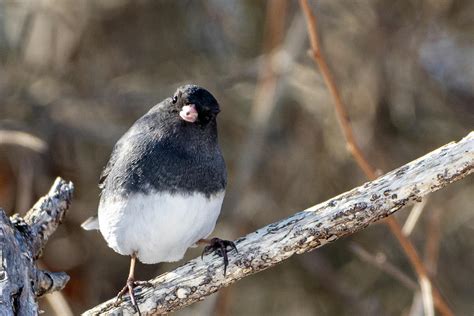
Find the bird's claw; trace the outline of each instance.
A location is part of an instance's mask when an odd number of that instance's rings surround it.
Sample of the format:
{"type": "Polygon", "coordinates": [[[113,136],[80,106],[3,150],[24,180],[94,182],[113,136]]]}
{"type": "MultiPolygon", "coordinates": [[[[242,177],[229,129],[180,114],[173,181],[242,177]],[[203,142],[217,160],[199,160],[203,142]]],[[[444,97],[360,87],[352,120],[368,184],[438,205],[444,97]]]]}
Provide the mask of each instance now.
{"type": "Polygon", "coordinates": [[[146,281],[139,281],[132,279],[128,279],[126,284],[118,294],[116,300],[114,304],[116,306],[119,304],[122,299],[122,297],[128,290],[128,293],[130,297],[131,302],[138,314],[139,315],[141,315],[141,313],[135,298],[134,292],[133,291],[136,286],[149,286],[153,285],[150,282],[146,281]]]}
{"type": "Polygon", "coordinates": [[[217,238],[213,238],[209,241],[209,245],[208,245],[204,248],[202,253],[201,255],[201,259],[202,259],[204,255],[211,254],[209,253],[216,252],[219,256],[223,257],[224,265],[224,277],[226,274],[226,270],[229,262],[228,259],[228,252],[227,248],[229,247],[234,250],[238,253],[237,247],[236,246],[234,242],[228,240],[224,240],[217,238]]]}

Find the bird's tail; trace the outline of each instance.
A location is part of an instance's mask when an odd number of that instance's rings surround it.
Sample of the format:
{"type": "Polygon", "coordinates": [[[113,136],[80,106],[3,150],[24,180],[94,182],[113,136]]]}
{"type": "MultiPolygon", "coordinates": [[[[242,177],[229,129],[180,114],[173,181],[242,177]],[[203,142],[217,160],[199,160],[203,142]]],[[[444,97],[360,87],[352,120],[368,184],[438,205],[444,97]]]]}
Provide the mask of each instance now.
{"type": "Polygon", "coordinates": [[[88,218],[85,222],[84,221],[81,225],[81,227],[85,230],[99,230],[99,224],[98,217],[96,216],[88,218]]]}

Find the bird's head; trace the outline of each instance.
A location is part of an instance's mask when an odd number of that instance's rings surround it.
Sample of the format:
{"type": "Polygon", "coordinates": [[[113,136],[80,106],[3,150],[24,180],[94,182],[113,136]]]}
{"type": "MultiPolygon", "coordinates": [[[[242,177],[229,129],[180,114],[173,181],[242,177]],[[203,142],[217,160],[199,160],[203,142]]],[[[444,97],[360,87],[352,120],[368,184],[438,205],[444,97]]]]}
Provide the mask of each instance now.
{"type": "Polygon", "coordinates": [[[206,125],[210,122],[213,122],[220,111],[219,104],[212,94],[205,89],[196,85],[185,85],[178,88],[171,99],[171,103],[175,112],[179,113],[179,118],[190,124],[206,125]]]}

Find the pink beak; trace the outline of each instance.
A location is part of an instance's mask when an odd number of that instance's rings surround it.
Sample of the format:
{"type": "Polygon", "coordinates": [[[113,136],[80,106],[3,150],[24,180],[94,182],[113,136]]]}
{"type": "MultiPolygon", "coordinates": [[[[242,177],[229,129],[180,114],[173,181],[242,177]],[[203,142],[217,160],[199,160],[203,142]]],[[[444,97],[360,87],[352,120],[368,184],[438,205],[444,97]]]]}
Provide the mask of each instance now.
{"type": "Polygon", "coordinates": [[[188,122],[194,123],[197,119],[198,117],[198,113],[196,109],[194,104],[190,104],[182,107],[182,109],[179,114],[182,119],[188,122]]]}

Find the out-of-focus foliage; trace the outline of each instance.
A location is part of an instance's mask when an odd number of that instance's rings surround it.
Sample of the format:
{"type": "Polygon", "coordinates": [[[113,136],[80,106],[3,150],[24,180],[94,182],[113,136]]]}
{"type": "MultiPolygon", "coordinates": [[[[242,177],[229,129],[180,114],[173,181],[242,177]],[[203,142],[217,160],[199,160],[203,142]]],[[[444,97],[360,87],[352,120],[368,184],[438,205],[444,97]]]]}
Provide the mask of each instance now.
{"type": "MultiPolygon", "coordinates": [[[[128,272],[128,259],[109,250],[99,233],[81,231],[79,224],[97,211],[98,195],[97,180],[115,142],[137,118],[184,83],[197,83],[209,89],[223,105],[219,120],[220,140],[229,170],[229,189],[215,235],[233,238],[363,183],[366,179],[347,153],[327,90],[307,53],[306,29],[296,1],[157,1],[114,0],[100,1],[4,0],[0,4],[0,205],[10,213],[25,211],[48,187],[57,174],[75,182],[77,192],[66,221],[45,250],[43,261],[50,269],[65,270],[72,276],[64,294],[75,314],[113,296],[122,286],[128,272]]],[[[357,138],[372,163],[386,172],[439,146],[464,136],[474,125],[474,2],[467,0],[389,1],[385,0],[325,1],[313,6],[318,17],[324,53],[331,66],[348,107],[357,138]]],[[[309,254],[296,257],[271,270],[240,281],[224,297],[216,295],[179,313],[209,315],[214,311],[236,315],[416,315],[415,292],[352,254],[348,243],[356,242],[374,254],[379,253],[415,280],[412,270],[387,228],[380,225],[309,254]]],[[[467,179],[431,196],[412,237],[457,315],[474,313],[474,245],[473,180],[467,179]]],[[[138,276],[145,280],[180,263],[137,267],[138,276]]],[[[408,208],[396,216],[403,222],[409,212],[408,208]]],[[[188,259],[200,251],[189,250],[188,259]]],[[[52,313],[45,301],[42,308],[52,313]]]]}

